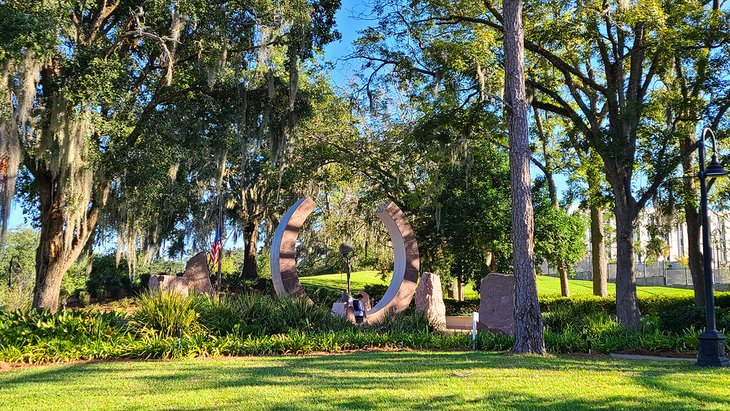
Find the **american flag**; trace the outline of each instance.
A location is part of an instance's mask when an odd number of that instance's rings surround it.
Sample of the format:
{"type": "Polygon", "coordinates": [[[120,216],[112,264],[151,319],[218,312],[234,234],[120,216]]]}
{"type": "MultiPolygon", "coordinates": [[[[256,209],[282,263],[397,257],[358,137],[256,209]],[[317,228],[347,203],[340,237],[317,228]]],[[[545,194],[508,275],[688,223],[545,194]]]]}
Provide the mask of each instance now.
{"type": "Polygon", "coordinates": [[[218,261],[221,255],[222,246],[221,231],[221,226],[219,223],[216,228],[215,240],[210,252],[210,262],[212,266],[218,265],[218,261]]]}

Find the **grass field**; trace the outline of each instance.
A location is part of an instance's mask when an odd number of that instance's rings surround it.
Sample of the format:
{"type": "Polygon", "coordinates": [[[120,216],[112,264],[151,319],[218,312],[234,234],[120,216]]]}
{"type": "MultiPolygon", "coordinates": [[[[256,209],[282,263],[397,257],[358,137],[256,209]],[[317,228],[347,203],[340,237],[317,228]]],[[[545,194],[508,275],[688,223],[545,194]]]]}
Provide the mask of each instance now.
{"type": "Polygon", "coordinates": [[[78,409],[125,410],[171,409],[186,410],[243,409],[306,410],[344,409],[352,410],[403,409],[481,410],[488,409],[559,409],[572,410],[593,408],[635,410],[653,409],[674,410],[709,410],[730,409],[730,369],[700,369],[692,363],[677,361],[649,362],[562,356],[545,358],[508,356],[501,354],[465,352],[389,352],[297,357],[262,357],[154,362],[114,362],[47,366],[0,373],[0,410],[74,410],[78,409]]]}
{"type": "MultiPolygon", "coordinates": [[[[344,274],[337,273],[299,278],[304,285],[323,287],[340,290],[345,289],[346,279],[344,274]]],[[[390,280],[389,276],[385,282],[377,271],[362,271],[352,273],[351,280],[353,290],[359,290],[368,284],[377,283],[387,285],[390,280]]],[[[667,287],[639,286],[637,290],[639,297],[655,295],[682,296],[693,296],[692,290],[667,287]]],[[[558,278],[539,275],[537,279],[538,293],[545,296],[550,295],[560,295],[560,282],[558,278]]],[[[592,282],[583,280],[569,280],[571,295],[592,295],[592,282]]],[[[465,288],[465,298],[470,299],[479,299],[479,294],[468,284],[465,288]]],[[[615,284],[609,282],[608,287],[609,294],[615,295],[615,284]]]]}

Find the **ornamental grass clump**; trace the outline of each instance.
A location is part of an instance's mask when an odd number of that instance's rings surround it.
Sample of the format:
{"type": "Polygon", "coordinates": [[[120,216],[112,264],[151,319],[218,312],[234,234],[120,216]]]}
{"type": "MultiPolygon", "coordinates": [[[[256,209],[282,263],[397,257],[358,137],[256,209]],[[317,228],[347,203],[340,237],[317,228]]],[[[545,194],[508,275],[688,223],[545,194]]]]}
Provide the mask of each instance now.
{"type": "Polygon", "coordinates": [[[433,333],[436,331],[425,313],[409,308],[398,314],[390,312],[385,315],[382,322],[369,326],[368,329],[382,333],[396,334],[403,333],[433,333]]]}
{"type": "Polygon", "coordinates": [[[243,337],[249,335],[262,335],[282,332],[284,328],[283,321],[279,315],[279,303],[272,297],[256,293],[247,293],[235,296],[224,296],[213,298],[197,297],[201,300],[194,306],[199,314],[201,323],[211,334],[222,336],[233,334],[243,337]]]}
{"type": "Polygon", "coordinates": [[[314,304],[303,298],[298,299],[279,299],[279,314],[287,330],[296,330],[304,332],[309,332],[340,331],[350,329],[354,326],[348,321],[341,317],[333,315],[330,309],[324,306],[314,304]]]}
{"type": "Polygon", "coordinates": [[[184,297],[176,293],[160,292],[150,292],[139,296],[137,311],[133,315],[129,324],[130,330],[143,335],[158,335],[163,338],[189,336],[203,333],[205,329],[199,321],[199,315],[196,309],[201,302],[199,298],[184,297]]]}

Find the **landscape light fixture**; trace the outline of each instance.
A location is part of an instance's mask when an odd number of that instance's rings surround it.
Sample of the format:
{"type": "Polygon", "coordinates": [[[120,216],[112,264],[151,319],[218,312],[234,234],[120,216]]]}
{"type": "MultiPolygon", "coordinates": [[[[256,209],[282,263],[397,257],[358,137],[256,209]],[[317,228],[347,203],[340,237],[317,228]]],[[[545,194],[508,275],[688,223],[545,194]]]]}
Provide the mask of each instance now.
{"type": "Polygon", "coordinates": [[[347,295],[350,296],[351,294],[351,275],[350,260],[350,256],[353,251],[352,247],[342,242],[339,247],[339,251],[345,260],[345,266],[347,278],[347,295]]]}
{"type": "Polygon", "coordinates": [[[706,309],[706,329],[699,337],[700,342],[697,362],[698,366],[728,367],[730,363],[726,355],[724,346],[725,336],[716,329],[716,319],[714,303],[713,280],[711,261],[711,251],[706,178],[723,176],[729,174],[718,161],[715,134],[710,128],[705,128],[698,143],[700,192],[700,207],[702,222],[703,260],[703,270],[705,286],[704,292],[706,309]],[[713,152],[710,164],[705,169],[705,142],[708,135],[711,139],[713,152]]]}

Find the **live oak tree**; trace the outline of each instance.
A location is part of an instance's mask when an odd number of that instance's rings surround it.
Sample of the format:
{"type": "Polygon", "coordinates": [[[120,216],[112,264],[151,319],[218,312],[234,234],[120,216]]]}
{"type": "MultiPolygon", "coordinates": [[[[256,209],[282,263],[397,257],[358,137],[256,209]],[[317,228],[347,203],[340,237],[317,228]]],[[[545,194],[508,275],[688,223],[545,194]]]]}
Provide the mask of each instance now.
{"type": "MultiPolygon", "coordinates": [[[[127,165],[146,162],[130,155],[159,154],[146,138],[150,122],[159,112],[211,87],[228,59],[244,66],[254,51],[276,44],[291,44],[286,52],[289,69],[287,122],[293,123],[300,57],[311,54],[310,48],[328,36],[338,1],[309,2],[299,1],[282,6],[270,1],[249,4],[173,0],[149,2],[125,1],[65,2],[41,2],[7,1],[2,7],[3,34],[0,46],[1,101],[0,187],[2,231],[6,225],[18,170],[28,170],[32,198],[38,200],[41,237],[36,257],[36,281],[33,306],[56,310],[61,278],[89,243],[104,209],[111,202],[110,197],[134,196],[135,184],[129,184],[127,165]]],[[[174,176],[175,161],[159,161],[153,156],[146,157],[149,164],[165,167],[174,176]]],[[[190,109],[181,120],[192,120],[198,113],[190,109]]],[[[277,145],[282,134],[270,133],[277,145]]],[[[202,131],[210,131],[216,125],[208,123],[202,131]]],[[[129,208],[125,217],[134,216],[134,208],[129,208]]],[[[207,123],[208,117],[197,117],[199,123],[207,123]]]]}

